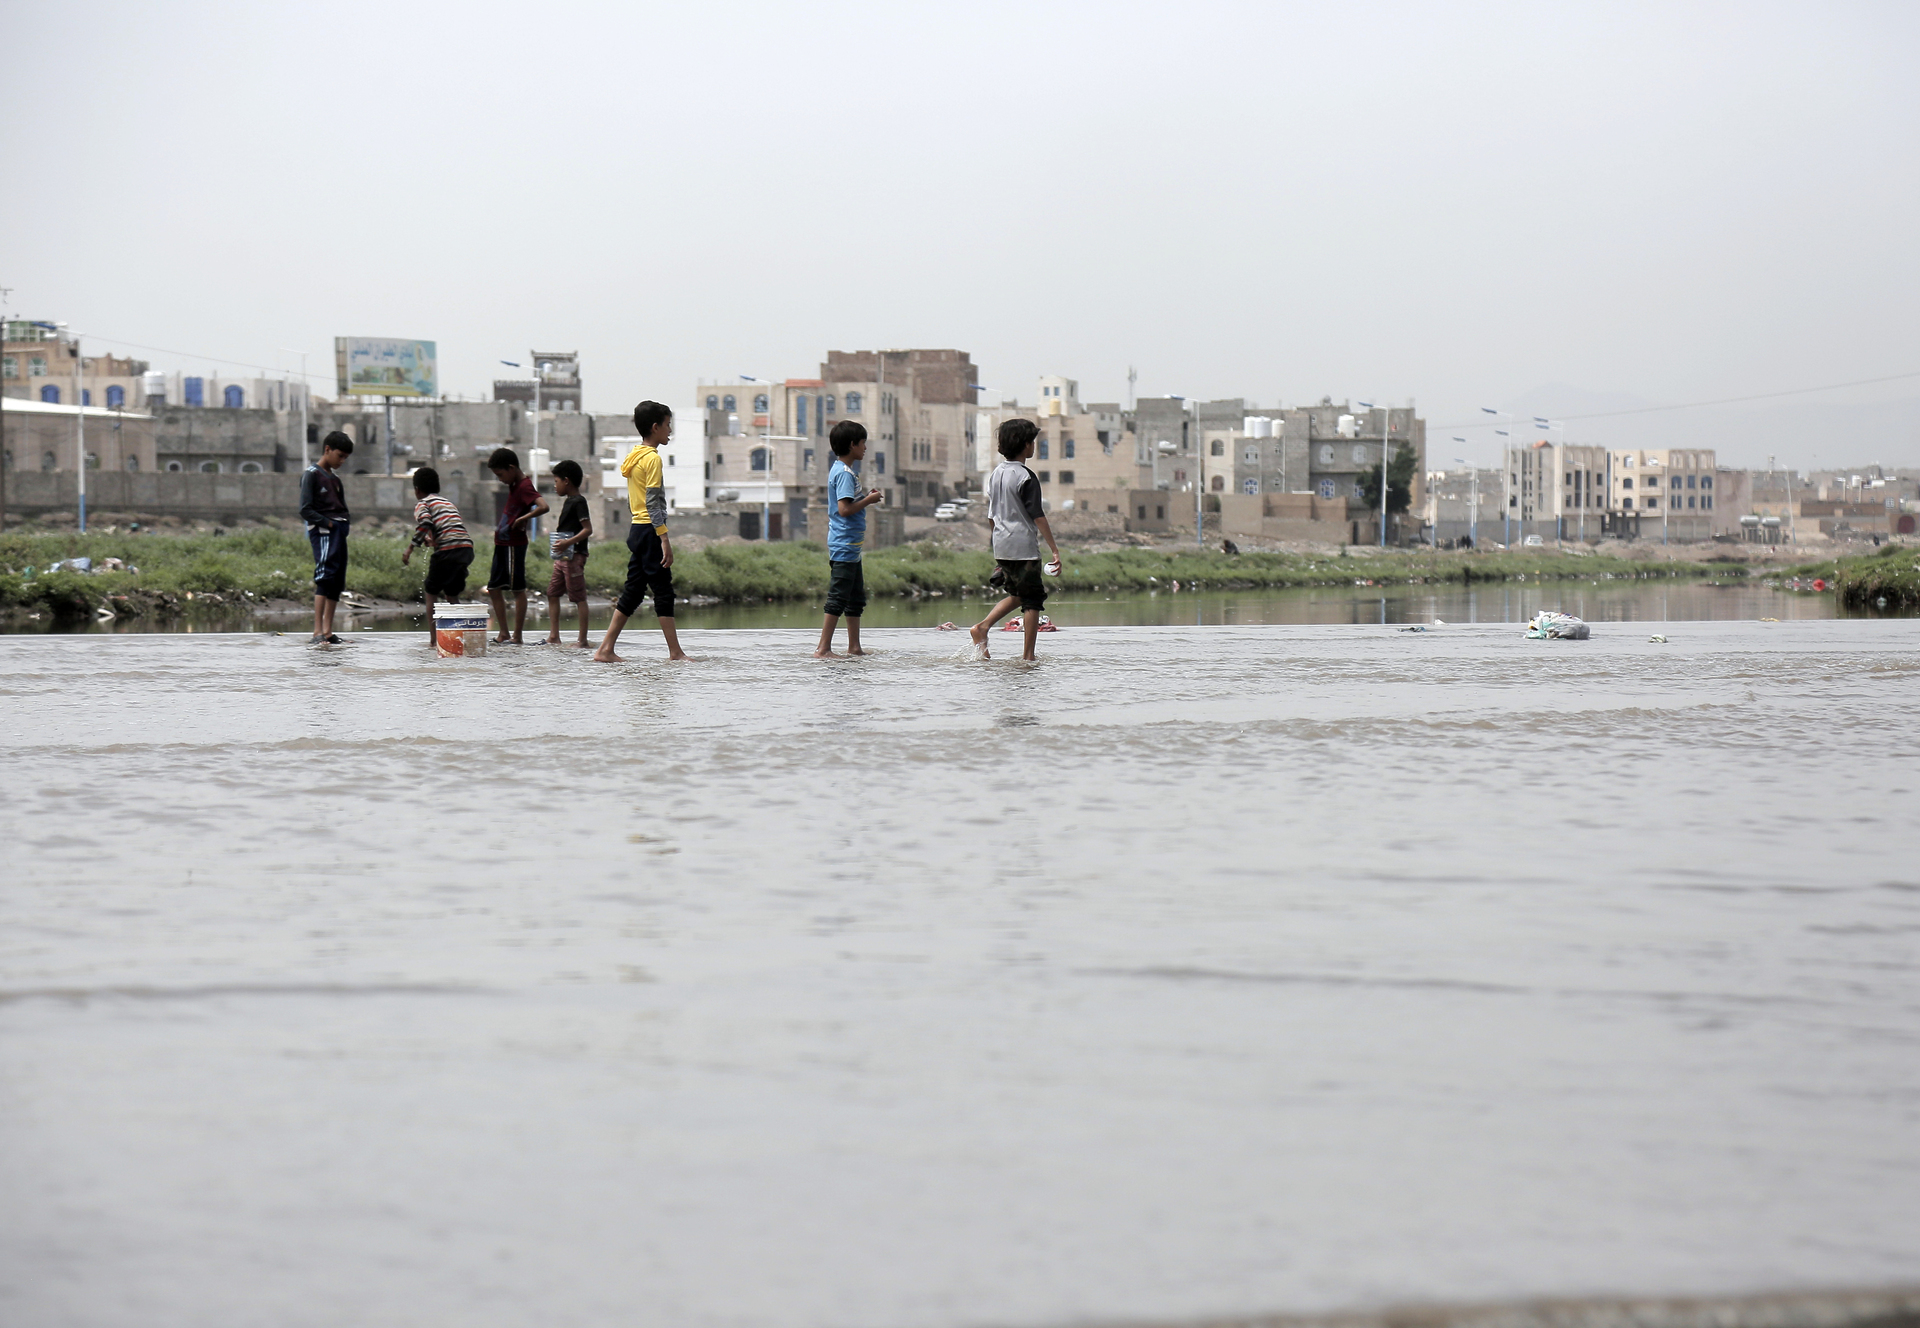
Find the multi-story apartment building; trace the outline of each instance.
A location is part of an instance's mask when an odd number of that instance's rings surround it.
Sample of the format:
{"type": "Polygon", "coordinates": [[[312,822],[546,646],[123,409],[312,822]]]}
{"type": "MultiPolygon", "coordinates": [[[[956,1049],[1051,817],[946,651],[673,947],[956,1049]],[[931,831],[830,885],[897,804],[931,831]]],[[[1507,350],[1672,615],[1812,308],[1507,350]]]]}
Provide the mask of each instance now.
{"type": "Polygon", "coordinates": [[[1607,529],[1609,454],[1604,447],[1539,441],[1529,446],[1509,450],[1508,483],[1502,497],[1510,517],[1520,523],[1522,535],[1535,534],[1557,539],[1598,539],[1607,529]]]}
{"type": "MultiPolygon", "coordinates": [[[[942,500],[977,489],[980,476],[976,462],[977,371],[968,353],[950,348],[877,351],[829,351],[820,369],[821,384],[838,384],[843,413],[847,390],[891,402],[889,447],[878,449],[889,453],[895,500],[913,514],[929,515],[942,500]]],[[[875,426],[864,418],[871,438],[875,426]]]]}
{"type": "Polygon", "coordinates": [[[84,355],[80,343],[57,324],[27,319],[7,320],[0,348],[0,391],[10,398],[115,410],[136,410],[146,406],[141,394],[142,378],[148,368],[147,362],[107,354],[84,355]]]}
{"type": "Polygon", "coordinates": [[[1619,517],[1618,530],[1625,536],[1650,536],[1656,533],[1668,540],[1702,540],[1712,537],[1718,468],[1714,449],[1687,448],[1683,449],[1638,449],[1608,452],[1611,480],[1607,487],[1609,509],[1619,517]]]}
{"type": "Polygon", "coordinates": [[[1425,424],[1412,406],[1360,408],[1323,398],[1319,405],[1263,411],[1248,407],[1237,429],[1222,433],[1233,467],[1232,478],[1222,487],[1245,494],[1309,493],[1324,500],[1342,498],[1359,502],[1367,473],[1380,464],[1389,444],[1396,455],[1403,446],[1413,449],[1412,511],[1421,510],[1425,500],[1425,424]]]}
{"type": "Polygon", "coordinates": [[[534,376],[523,379],[498,379],[493,382],[493,397],[495,401],[520,403],[531,408],[535,404],[537,391],[538,407],[542,412],[569,413],[582,410],[582,387],[578,352],[543,352],[529,351],[534,376]]]}
{"type": "Polygon", "coordinates": [[[1045,487],[1048,506],[1072,502],[1078,507],[1119,512],[1125,505],[1125,492],[1139,486],[1138,448],[1125,413],[1117,403],[1081,403],[1076,380],[1047,375],[1038,381],[1038,405],[1026,408],[1015,401],[976,410],[974,430],[977,471],[990,471],[1000,460],[996,447],[998,427],[1008,419],[1023,418],[1033,421],[1040,431],[1035,455],[1029,464],[1045,487]]]}

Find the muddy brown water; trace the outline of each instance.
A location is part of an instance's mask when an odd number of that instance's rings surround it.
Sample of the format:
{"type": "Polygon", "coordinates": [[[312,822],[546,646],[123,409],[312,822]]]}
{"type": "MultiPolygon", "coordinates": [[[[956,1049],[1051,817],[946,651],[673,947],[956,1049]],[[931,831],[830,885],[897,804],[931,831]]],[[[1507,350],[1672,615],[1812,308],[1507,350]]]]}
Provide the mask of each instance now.
{"type": "Polygon", "coordinates": [[[445,661],[400,632],[320,651],[269,633],[0,638],[5,886],[0,898],[0,1323],[956,1326],[1161,1321],[1539,1297],[1717,1295],[1910,1283],[1920,1238],[1920,871],[1913,851],[1920,621],[1719,619],[1595,620],[1591,642],[1523,641],[1524,602],[1420,634],[1370,621],[1213,625],[1196,627],[1063,624],[1036,666],[959,659],[953,635],[873,626],[868,660],[812,662],[806,631],[687,631],[696,663],[669,667],[642,620],[619,668],[537,648],[445,661]]]}

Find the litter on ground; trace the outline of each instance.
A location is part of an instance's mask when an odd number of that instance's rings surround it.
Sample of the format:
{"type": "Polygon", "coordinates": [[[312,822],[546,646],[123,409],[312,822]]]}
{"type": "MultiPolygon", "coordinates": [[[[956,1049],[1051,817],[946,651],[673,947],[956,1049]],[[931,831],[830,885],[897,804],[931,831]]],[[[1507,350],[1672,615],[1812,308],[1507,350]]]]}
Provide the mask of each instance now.
{"type": "Polygon", "coordinates": [[[1524,635],[1528,639],[1555,639],[1584,640],[1590,638],[1590,628],[1586,622],[1576,616],[1553,612],[1540,612],[1531,620],[1524,635]]]}

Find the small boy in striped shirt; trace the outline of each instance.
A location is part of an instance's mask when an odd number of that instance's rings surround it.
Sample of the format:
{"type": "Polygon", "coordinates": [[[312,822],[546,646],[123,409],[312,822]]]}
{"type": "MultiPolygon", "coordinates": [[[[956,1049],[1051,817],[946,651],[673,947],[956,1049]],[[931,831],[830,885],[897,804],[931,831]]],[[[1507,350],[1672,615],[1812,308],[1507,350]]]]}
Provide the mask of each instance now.
{"type": "Polygon", "coordinates": [[[440,478],[432,467],[420,467],[412,475],[416,496],[415,533],[402,557],[403,565],[409,562],[413,549],[426,544],[432,547],[424,588],[429,645],[435,642],[433,619],[436,597],[458,603],[462,599],[474,553],[474,544],[455,505],[440,495],[440,478]]]}

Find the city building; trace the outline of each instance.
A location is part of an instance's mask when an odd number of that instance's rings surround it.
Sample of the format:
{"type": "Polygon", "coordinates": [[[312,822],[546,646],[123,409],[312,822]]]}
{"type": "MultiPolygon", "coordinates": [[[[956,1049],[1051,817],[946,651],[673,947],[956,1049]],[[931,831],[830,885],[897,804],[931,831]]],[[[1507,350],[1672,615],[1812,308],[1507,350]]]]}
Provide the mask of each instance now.
{"type": "Polygon", "coordinates": [[[1461,468],[1429,472],[1425,477],[1425,502],[1419,513],[1432,538],[1436,538],[1441,546],[1470,547],[1469,541],[1487,540],[1490,530],[1494,541],[1500,540],[1505,486],[1498,468],[1461,468]]]}
{"type": "MultiPolygon", "coordinates": [[[[1609,452],[1608,508],[1615,520],[1609,523],[1609,531],[1630,538],[1660,538],[1669,542],[1707,540],[1713,533],[1718,466],[1713,449],[1688,448],[1682,449],[1638,449],[1609,452]]],[[[1514,483],[1520,474],[1515,467],[1514,483]]]]}
{"type": "Polygon", "coordinates": [[[895,390],[798,378],[781,381],[696,384],[694,418],[676,421],[676,440],[685,431],[689,445],[697,435],[703,442],[704,503],[723,509],[734,508],[752,520],[741,525],[757,539],[759,514],[765,509],[769,538],[798,538],[810,532],[809,507],[824,489],[832,458],[828,437],[832,426],[844,418],[860,421],[869,431],[867,475],[893,499],[897,475],[889,465],[890,454],[897,454],[895,390]]]}
{"type": "Polygon", "coordinates": [[[80,405],[112,409],[141,409],[145,404],[142,395],[142,376],[148,369],[147,362],[105,354],[84,356],[82,346],[59,324],[41,320],[7,319],[0,342],[0,389],[7,398],[33,400],[55,405],[73,405],[77,389],[80,405]]]}
{"type": "Polygon", "coordinates": [[[306,385],[290,374],[278,378],[231,377],[214,374],[195,375],[177,371],[146,371],[140,374],[136,385],[139,395],[127,397],[150,410],[171,407],[253,410],[257,409],[298,412],[312,407],[312,400],[306,385]]]}
{"type": "MultiPolygon", "coordinates": [[[[897,503],[914,515],[929,515],[943,500],[978,490],[980,470],[976,464],[977,371],[968,352],[951,349],[912,349],[880,351],[829,351],[820,369],[821,390],[836,389],[844,418],[860,418],[847,409],[849,390],[859,399],[880,398],[887,445],[876,450],[887,453],[897,503]]],[[[872,437],[875,423],[862,417],[872,437]]],[[[829,411],[827,428],[838,419],[829,411]]]]}
{"type": "Polygon", "coordinates": [[[1554,540],[1596,541],[1611,530],[1612,523],[1607,522],[1609,458],[1607,449],[1597,446],[1536,441],[1531,446],[1509,449],[1509,479],[1503,497],[1507,515],[1519,525],[1515,538],[1535,535],[1554,540]]]}
{"type": "Polygon", "coordinates": [[[9,472],[72,473],[76,468],[83,433],[89,471],[151,473],[157,468],[153,418],[143,412],[112,410],[100,406],[83,407],[26,398],[7,400],[4,410],[4,448],[0,461],[9,472]]]}
{"type": "Polygon", "coordinates": [[[532,408],[538,395],[538,408],[543,412],[569,413],[582,411],[582,392],[578,352],[543,352],[535,350],[529,352],[529,363],[533,369],[532,377],[511,379],[496,379],[493,384],[493,399],[497,402],[512,402],[532,408]]]}

